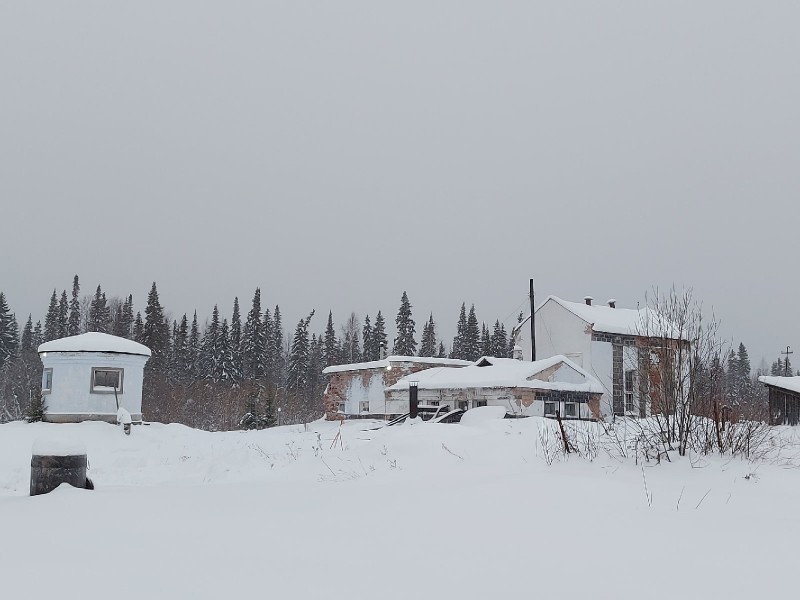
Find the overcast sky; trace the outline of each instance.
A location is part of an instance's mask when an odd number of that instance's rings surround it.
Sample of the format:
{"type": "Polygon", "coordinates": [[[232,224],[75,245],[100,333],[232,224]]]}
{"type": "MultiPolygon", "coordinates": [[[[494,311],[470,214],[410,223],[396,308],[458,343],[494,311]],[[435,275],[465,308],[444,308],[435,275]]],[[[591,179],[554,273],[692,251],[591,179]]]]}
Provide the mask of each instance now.
{"type": "Polygon", "coordinates": [[[512,322],[534,276],[538,294],[578,300],[587,294],[634,308],[651,286],[688,285],[722,321],[725,334],[749,345],[754,369],[763,354],[771,363],[783,345],[800,345],[797,262],[800,131],[800,5],[794,2],[415,2],[193,2],[0,2],[0,286],[14,311],[42,319],[52,287],[69,288],[76,272],[89,294],[99,282],[110,296],[132,293],[140,311],[154,279],[169,311],[208,314],[215,302],[228,314],[235,294],[246,306],[259,285],[266,305],[282,304],[289,331],[302,314],[317,308],[313,330],[321,330],[329,308],[339,322],[352,310],[373,315],[380,308],[393,323],[403,289],[410,295],[418,325],[432,311],[445,337],[452,338],[460,302],[475,303],[479,318],[512,322]]]}

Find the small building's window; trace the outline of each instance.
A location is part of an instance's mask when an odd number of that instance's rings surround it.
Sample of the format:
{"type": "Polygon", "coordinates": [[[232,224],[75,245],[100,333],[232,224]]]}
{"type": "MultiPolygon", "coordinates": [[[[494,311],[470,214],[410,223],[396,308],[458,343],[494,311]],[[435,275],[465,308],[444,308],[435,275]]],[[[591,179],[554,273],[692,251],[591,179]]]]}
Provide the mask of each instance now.
{"type": "Polygon", "coordinates": [[[439,406],[439,402],[438,400],[436,401],[430,401],[429,405],[430,404],[432,406],[439,406]]]}
{"type": "Polygon", "coordinates": [[[53,368],[48,368],[43,370],[42,385],[42,394],[50,393],[52,389],[52,384],[53,368]]]}
{"type": "Polygon", "coordinates": [[[369,401],[361,401],[360,404],[360,412],[363,413],[368,413],[369,411],[369,401]]]}
{"type": "Polygon", "coordinates": [[[634,370],[629,370],[625,372],[625,413],[631,413],[634,411],[634,370]]]}
{"type": "Polygon", "coordinates": [[[565,417],[577,417],[577,404],[572,402],[566,402],[565,405],[565,417]]]}
{"type": "Polygon", "coordinates": [[[487,401],[485,400],[475,400],[474,403],[474,408],[487,406],[487,401]]]}
{"type": "Polygon", "coordinates": [[[468,410],[469,406],[469,405],[468,401],[459,401],[458,404],[458,408],[462,410],[468,410]]]}
{"type": "Polygon", "coordinates": [[[92,378],[91,393],[114,393],[114,391],[121,394],[123,391],[123,378],[124,370],[120,368],[92,368],[92,378]]]}
{"type": "Polygon", "coordinates": [[[338,405],[337,409],[338,413],[344,414],[346,406],[344,402],[339,402],[338,405]]]}
{"type": "Polygon", "coordinates": [[[545,402],[544,405],[544,414],[547,416],[555,416],[556,411],[556,407],[555,402],[545,402]]]}

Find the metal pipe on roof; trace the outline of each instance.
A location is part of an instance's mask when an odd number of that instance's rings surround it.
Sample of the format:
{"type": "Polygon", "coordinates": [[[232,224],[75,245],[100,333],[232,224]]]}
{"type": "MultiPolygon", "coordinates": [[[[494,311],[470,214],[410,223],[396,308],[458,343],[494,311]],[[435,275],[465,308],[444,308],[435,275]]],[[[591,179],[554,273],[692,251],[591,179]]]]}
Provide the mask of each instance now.
{"type": "Polygon", "coordinates": [[[530,309],[531,313],[530,318],[531,344],[531,360],[536,362],[536,351],[535,328],[535,308],[534,285],[534,279],[530,278],[530,309]]]}

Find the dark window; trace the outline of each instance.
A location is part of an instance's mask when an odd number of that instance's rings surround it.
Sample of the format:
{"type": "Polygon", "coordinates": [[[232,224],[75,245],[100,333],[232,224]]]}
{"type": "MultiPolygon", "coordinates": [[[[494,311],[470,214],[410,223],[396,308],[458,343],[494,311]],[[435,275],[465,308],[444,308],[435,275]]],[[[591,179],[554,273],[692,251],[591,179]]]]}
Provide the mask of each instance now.
{"type": "Polygon", "coordinates": [[[565,405],[565,417],[577,417],[577,405],[571,402],[567,402],[565,405]]]}
{"type": "Polygon", "coordinates": [[[458,404],[458,408],[462,410],[467,410],[469,405],[468,401],[459,401],[458,404]]]}
{"type": "Polygon", "coordinates": [[[44,369],[43,373],[42,384],[42,393],[49,393],[52,388],[52,376],[53,372],[52,368],[47,368],[49,369],[44,369]]]}
{"type": "Polygon", "coordinates": [[[122,393],[123,387],[123,369],[101,368],[93,368],[92,373],[92,380],[91,393],[114,393],[115,388],[118,393],[122,393]]]}
{"type": "Polygon", "coordinates": [[[487,406],[487,401],[485,400],[475,400],[474,403],[474,407],[482,407],[487,406]]]}
{"type": "Polygon", "coordinates": [[[554,416],[556,411],[555,403],[553,402],[545,402],[544,405],[544,414],[550,416],[554,416]]]}

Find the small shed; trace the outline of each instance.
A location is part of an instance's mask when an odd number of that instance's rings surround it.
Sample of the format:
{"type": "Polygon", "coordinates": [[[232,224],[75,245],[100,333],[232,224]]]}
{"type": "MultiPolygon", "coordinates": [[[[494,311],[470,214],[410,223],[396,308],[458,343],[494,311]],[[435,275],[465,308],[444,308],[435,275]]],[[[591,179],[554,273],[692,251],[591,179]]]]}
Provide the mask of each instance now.
{"type": "Polygon", "coordinates": [[[600,399],[604,390],[598,380],[564,356],[556,356],[533,362],[505,358],[483,357],[470,366],[458,369],[431,368],[405,377],[386,389],[387,401],[393,412],[407,411],[409,382],[417,382],[418,397],[420,404],[446,405],[451,409],[470,409],[485,406],[502,406],[510,413],[520,416],[537,416],[554,417],[558,414],[567,419],[600,419],[600,399]]]}
{"type": "Polygon", "coordinates": [[[761,376],[758,381],[767,386],[769,398],[769,411],[770,425],[798,425],[800,421],[800,376],[787,377],[783,376],[761,376]]]}
{"type": "Polygon", "coordinates": [[[102,333],[91,332],[47,342],[39,346],[38,353],[43,364],[42,393],[46,408],[45,420],[49,422],[66,423],[94,420],[116,422],[118,404],[130,413],[134,422],[142,422],[141,408],[144,367],[152,352],[145,346],[127,339],[102,333]]]}

